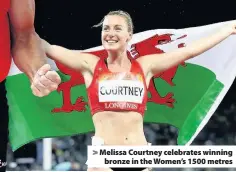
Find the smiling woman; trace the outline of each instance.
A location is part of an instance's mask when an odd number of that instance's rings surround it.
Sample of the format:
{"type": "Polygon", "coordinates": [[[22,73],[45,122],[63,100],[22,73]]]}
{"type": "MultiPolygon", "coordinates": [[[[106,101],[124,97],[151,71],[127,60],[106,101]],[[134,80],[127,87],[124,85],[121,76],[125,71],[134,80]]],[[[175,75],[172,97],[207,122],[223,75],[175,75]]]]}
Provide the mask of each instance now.
{"type": "Polygon", "coordinates": [[[133,33],[133,23],[131,18],[129,14],[123,11],[112,11],[108,13],[98,25],[95,25],[95,27],[102,26],[102,42],[104,46],[104,48],[111,50],[116,50],[120,48],[124,48],[124,46],[123,45],[130,41],[131,38],[133,33]],[[125,21],[126,24],[124,24],[124,19],[125,21]]]}
{"type": "MultiPolygon", "coordinates": [[[[92,145],[125,145],[129,146],[144,145],[152,145],[146,140],[143,129],[143,120],[148,98],[147,90],[151,78],[157,74],[164,71],[206,51],[222,41],[232,34],[236,33],[235,22],[228,25],[215,34],[195,42],[191,45],[163,54],[154,54],[141,56],[137,59],[130,60],[127,55],[127,50],[128,42],[132,39],[133,31],[133,25],[132,20],[127,12],[119,11],[112,11],[107,14],[97,26],[102,26],[101,40],[102,44],[108,55],[105,59],[92,54],[80,51],[66,49],[66,48],[50,44],[44,41],[46,52],[48,57],[65,65],[71,69],[81,72],[84,78],[88,96],[88,100],[91,111],[92,118],[95,129],[95,135],[92,139],[92,145]]],[[[99,171],[104,170],[121,171],[140,171],[147,170],[147,168],[138,168],[132,167],[130,168],[110,168],[106,169],[92,168],[88,168],[88,171],[99,171]]]]}

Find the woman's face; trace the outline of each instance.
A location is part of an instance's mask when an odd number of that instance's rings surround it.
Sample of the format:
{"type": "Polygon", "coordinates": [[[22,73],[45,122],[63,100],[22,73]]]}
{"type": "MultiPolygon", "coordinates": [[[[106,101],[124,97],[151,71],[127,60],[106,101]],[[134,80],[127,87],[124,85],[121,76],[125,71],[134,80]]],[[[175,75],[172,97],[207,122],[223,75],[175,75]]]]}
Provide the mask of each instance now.
{"type": "Polygon", "coordinates": [[[125,18],[121,16],[117,15],[109,15],[107,16],[106,16],[103,23],[102,34],[102,44],[107,51],[123,51],[126,49],[128,42],[131,38],[131,35],[129,31],[128,33],[128,25],[125,18]]]}

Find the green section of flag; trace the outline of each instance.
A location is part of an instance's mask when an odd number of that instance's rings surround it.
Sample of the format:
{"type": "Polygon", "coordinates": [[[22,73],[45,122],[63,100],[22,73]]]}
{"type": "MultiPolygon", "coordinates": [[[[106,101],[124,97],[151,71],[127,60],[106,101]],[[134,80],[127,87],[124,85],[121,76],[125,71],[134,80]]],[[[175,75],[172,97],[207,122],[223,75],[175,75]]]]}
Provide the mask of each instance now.
{"type": "MultiPolygon", "coordinates": [[[[51,111],[55,108],[61,107],[63,102],[62,96],[62,92],[59,93],[55,91],[48,96],[41,98],[33,96],[29,84],[28,78],[23,74],[7,77],[6,85],[8,101],[10,113],[9,124],[10,140],[13,150],[15,150],[21,146],[34,140],[46,137],[66,136],[89,132],[94,130],[92,119],[88,105],[85,112],[80,112],[74,111],[67,113],[52,113],[51,111]]],[[[187,67],[179,67],[174,80],[173,80],[176,86],[171,86],[159,78],[155,79],[155,84],[158,91],[163,97],[169,92],[173,92],[177,102],[174,104],[174,108],[170,108],[164,105],[161,105],[150,102],[146,111],[144,120],[145,122],[166,123],[174,126],[179,129],[178,144],[185,144],[192,136],[214,102],[217,96],[223,88],[223,84],[216,80],[215,74],[211,71],[198,65],[187,64],[187,67]]],[[[84,84],[71,88],[71,101],[73,105],[79,97],[83,95],[85,103],[87,100],[87,96],[84,84]]],[[[68,76],[64,75],[59,72],[63,81],[69,80],[68,76]]]]}
{"type": "MultiPolygon", "coordinates": [[[[90,109],[86,106],[87,111],[83,112],[79,112],[73,111],[69,113],[52,113],[53,108],[60,108],[63,103],[62,96],[62,92],[58,93],[56,91],[45,97],[40,98],[33,95],[29,84],[28,78],[24,74],[19,74],[8,78],[6,82],[7,93],[8,103],[10,105],[9,112],[10,116],[9,121],[10,141],[14,150],[23,145],[24,144],[39,138],[48,137],[61,136],[74,135],[80,133],[85,133],[89,131],[93,131],[94,129],[91,116],[90,115],[90,109]],[[16,85],[17,83],[22,83],[16,85]],[[21,84],[26,83],[28,84],[21,84]]],[[[84,96],[86,103],[87,101],[87,96],[84,85],[79,85],[81,86],[76,86],[71,89],[71,102],[74,104],[78,96],[84,96]]],[[[62,80],[63,81],[67,80],[69,77],[61,74],[62,80]]]]}
{"type": "Polygon", "coordinates": [[[175,77],[173,80],[176,86],[170,86],[164,81],[159,78],[155,80],[155,85],[157,89],[161,96],[165,96],[168,92],[172,92],[176,101],[174,108],[170,108],[166,106],[162,105],[158,105],[153,103],[148,103],[148,108],[144,120],[145,122],[158,123],[162,123],[169,124],[174,126],[179,129],[178,136],[178,144],[183,145],[187,143],[191,138],[197,129],[200,124],[204,119],[214,102],[216,98],[224,87],[222,83],[217,80],[215,74],[211,71],[203,67],[196,65],[188,64],[186,68],[179,67],[175,77]]]}

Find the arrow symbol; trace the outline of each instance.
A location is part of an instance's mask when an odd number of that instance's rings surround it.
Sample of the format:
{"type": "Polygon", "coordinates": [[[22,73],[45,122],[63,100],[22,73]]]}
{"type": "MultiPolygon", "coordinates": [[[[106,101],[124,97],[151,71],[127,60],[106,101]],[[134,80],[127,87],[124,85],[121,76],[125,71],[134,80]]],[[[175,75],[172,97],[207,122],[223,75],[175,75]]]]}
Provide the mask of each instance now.
{"type": "Polygon", "coordinates": [[[93,155],[99,154],[98,153],[98,151],[93,150],[93,155]]]}

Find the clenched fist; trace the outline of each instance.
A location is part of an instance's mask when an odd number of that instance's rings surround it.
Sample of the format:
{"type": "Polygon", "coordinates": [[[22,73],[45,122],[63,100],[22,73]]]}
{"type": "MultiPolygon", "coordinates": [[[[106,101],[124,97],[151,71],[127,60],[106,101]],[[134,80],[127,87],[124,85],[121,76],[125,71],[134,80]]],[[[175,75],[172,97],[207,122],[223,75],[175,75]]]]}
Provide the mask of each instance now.
{"type": "Polygon", "coordinates": [[[31,84],[31,88],[34,95],[40,97],[46,96],[47,95],[58,88],[58,86],[61,82],[61,79],[57,72],[51,70],[51,66],[48,64],[46,64],[42,66],[36,73],[31,84]]]}

